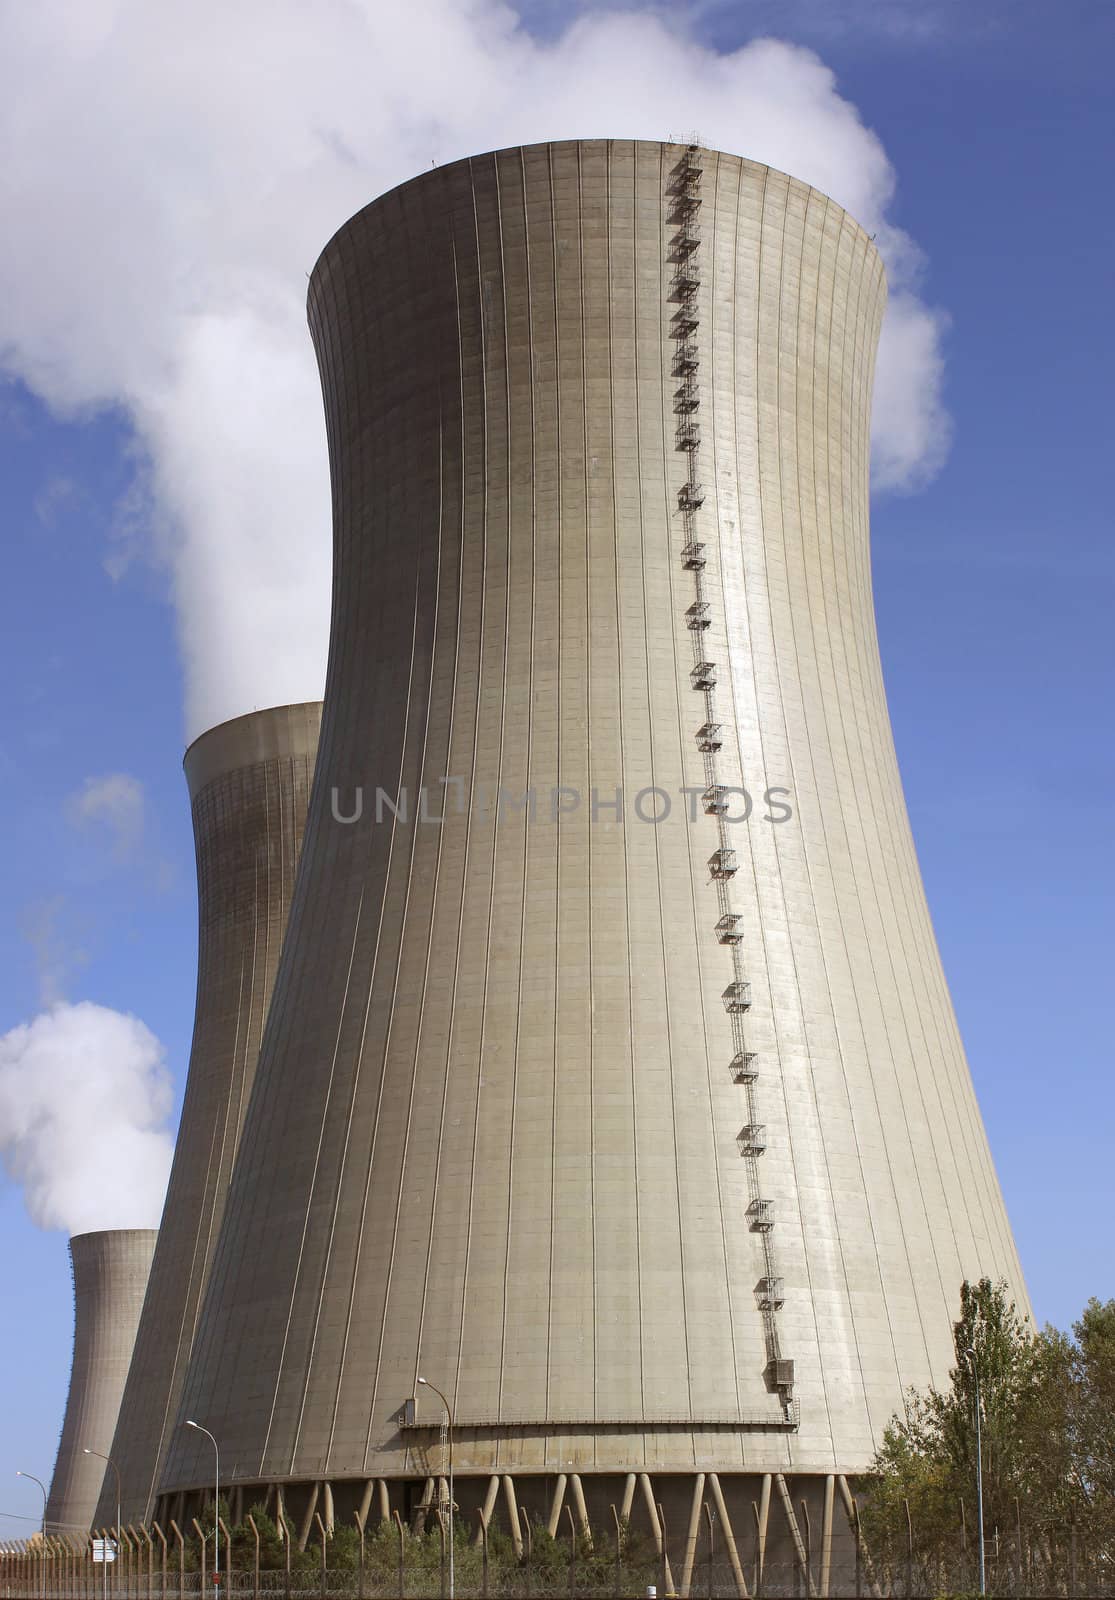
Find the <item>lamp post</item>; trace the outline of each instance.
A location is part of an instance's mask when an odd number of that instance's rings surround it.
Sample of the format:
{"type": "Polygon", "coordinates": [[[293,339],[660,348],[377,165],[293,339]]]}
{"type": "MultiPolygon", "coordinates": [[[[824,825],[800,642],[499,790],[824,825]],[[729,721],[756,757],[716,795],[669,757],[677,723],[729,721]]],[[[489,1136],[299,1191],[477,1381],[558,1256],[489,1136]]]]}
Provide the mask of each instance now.
{"type": "MultiPolygon", "coordinates": [[[[115,1551],[114,1562],[118,1562],[121,1557],[121,1504],[122,1500],[121,1477],[115,1462],[109,1456],[83,1446],[83,1453],[91,1455],[108,1463],[112,1468],[115,1475],[117,1491],[117,1503],[115,1533],[115,1551]]],[[[101,1562],[105,1568],[104,1577],[104,1584],[107,1591],[107,1563],[101,1562]]],[[[117,1574],[114,1570],[114,1587],[119,1588],[119,1579],[117,1574]]]]}
{"type": "Polygon", "coordinates": [[[41,1527],[41,1533],[43,1549],[43,1563],[40,1568],[42,1590],[44,1594],[46,1589],[45,1566],[47,1508],[48,1494],[45,1485],[35,1476],[17,1469],[16,1475],[27,1478],[36,1483],[40,1489],[43,1497],[43,1515],[41,1527]]]}
{"type": "Polygon", "coordinates": [[[977,1460],[977,1510],[978,1532],[979,1592],[981,1596],[986,1594],[984,1513],[983,1502],[981,1414],[979,1377],[976,1353],[972,1347],[968,1347],[965,1353],[970,1357],[975,1390],[975,1409],[977,1460]]]}
{"type": "Polygon", "coordinates": [[[215,1458],[214,1548],[215,1583],[219,1583],[220,1559],[219,1481],[220,1477],[219,1460],[219,1447],[213,1434],[194,1420],[187,1419],[185,1425],[203,1433],[209,1438],[214,1448],[215,1458]]]}
{"type": "Polygon", "coordinates": [[[46,1523],[48,1492],[41,1480],[29,1473],[17,1470],[16,1475],[26,1478],[36,1483],[40,1489],[43,1499],[43,1516],[41,1530],[44,1540],[46,1535],[46,1523]]]}
{"type": "Polygon", "coordinates": [[[440,1399],[445,1407],[447,1419],[449,1507],[448,1513],[449,1527],[449,1600],[454,1600],[454,1488],[453,1465],[453,1417],[451,1408],[446,1397],[439,1388],[420,1376],[417,1380],[418,1384],[431,1388],[440,1399]]]}

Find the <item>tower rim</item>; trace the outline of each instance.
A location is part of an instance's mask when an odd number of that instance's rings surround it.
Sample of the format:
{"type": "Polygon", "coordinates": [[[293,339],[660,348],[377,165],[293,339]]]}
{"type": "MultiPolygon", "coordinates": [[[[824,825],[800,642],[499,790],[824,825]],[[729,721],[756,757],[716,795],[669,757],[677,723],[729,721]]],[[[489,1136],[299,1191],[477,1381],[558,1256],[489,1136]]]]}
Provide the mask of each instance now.
{"type": "Polygon", "coordinates": [[[842,214],[878,259],[887,286],[886,266],[874,237],[857,218],[828,191],[780,168],[747,155],[685,140],[656,140],[612,134],[601,134],[586,137],[531,141],[494,147],[460,156],[402,180],[379,193],[354,212],[335,230],[319,253],[308,276],[307,304],[312,303],[316,284],[327,258],[341,239],[369,210],[395,195],[431,180],[435,173],[442,174],[468,166],[472,163],[517,152],[531,152],[628,143],[635,147],[675,150],[698,149],[705,155],[739,162],[744,166],[759,169],[818,195],[842,214]]]}

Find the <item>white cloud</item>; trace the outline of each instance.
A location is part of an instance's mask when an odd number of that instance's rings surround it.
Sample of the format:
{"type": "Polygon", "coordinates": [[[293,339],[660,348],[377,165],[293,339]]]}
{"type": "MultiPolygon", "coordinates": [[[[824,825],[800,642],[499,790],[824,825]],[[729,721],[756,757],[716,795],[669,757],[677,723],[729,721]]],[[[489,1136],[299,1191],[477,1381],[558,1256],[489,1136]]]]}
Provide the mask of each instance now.
{"type": "Polygon", "coordinates": [[[121,862],[134,858],[142,842],[145,816],[145,798],[143,785],[137,778],[125,773],[115,773],[86,779],[81,789],[68,800],[67,811],[74,824],[101,823],[110,831],[114,859],[121,862]]]}
{"type": "Polygon", "coordinates": [[[831,194],[881,240],[896,289],[884,334],[876,431],[878,481],[906,488],[934,470],[948,442],[940,400],[940,324],[911,288],[916,251],[885,219],[895,180],[881,144],[812,53],[766,38],[723,56],[689,42],[652,13],[592,13],[544,44],[529,37],[510,8],[490,0],[420,0],[395,8],[373,0],[247,0],[155,7],[142,0],[58,0],[54,5],[7,7],[0,79],[0,123],[11,158],[0,168],[0,199],[10,246],[0,257],[0,340],[11,368],[63,411],[115,403],[127,409],[145,453],[152,531],[173,575],[186,675],[188,732],[260,705],[317,697],[322,686],[329,607],[329,497],[320,396],[303,314],[306,274],[334,229],[371,197],[431,164],[510,143],[591,135],[658,138],[696,128],[704,141],[787,169],[831,194]]]}
{"type": "Polygon", "coordinates": [[[0,1037],[0,1159],[10,1179],[22,1187],[28,1212],[36,1225],[75,1233],[99,1229],[158,1226],[170,1167],[173,1143],[165,1125],[173,1104],[163,1045],[138,1018],[87,1002],[57,1005],[0,1037]]]}
{"type": "Polygon", "coordinates": [[[951,441],[951,421],[942,402],[944,367],[942,341],[949,322],[944,314],[923,304],[910,291],[893,288],[889,299],[885,338],[881,341],[874,392],[873,480],[879,488],[909,490],[921,487],[941,468],[951,441]],[[910,382],[911,374],[918,374],[920,382],[910,382]]]}

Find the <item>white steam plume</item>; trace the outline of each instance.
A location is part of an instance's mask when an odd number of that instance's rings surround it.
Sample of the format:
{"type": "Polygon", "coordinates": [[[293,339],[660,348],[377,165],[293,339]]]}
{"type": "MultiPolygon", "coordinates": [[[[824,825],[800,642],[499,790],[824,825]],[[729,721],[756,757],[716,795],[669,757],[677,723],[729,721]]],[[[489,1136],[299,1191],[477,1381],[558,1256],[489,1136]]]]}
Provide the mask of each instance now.
{"type": "Polygon", "coordinates": [[[96,1229],[158,1227],[170,1168],[173,1141],[164,1127],[172,1106],[172,1090],[161,1043],[139,1019],[89,1002],[58,1004],[0,1037],[0,1159],[8,1176],[22,1187],[28,1212],[37,1226],[77,1233],[96,1229]]]}
{"type": "Polygon", "coordinates": [[[880,240],[895,290],[885,329],[876,412],[876,482],[889,487],[915,487],[944,457],[948,430],[941,404],[940,319],[915,297],[916,249],[885,220],[895,180],[880,142],[838,92],[833,74],[809,51],[765,38],[723,55],[686,40],[658,16],[628,11],[581,16],[556,39],[540,42],[497,0],[319,0],[197,0],[188,7],[133,0],[58,0],[6,8],[0,62],[0,124],[9,158],[0,169],[0,206],[9,245],[0,256],[0,344],[9,367],[61,411],[115,403],[127,411],[147,461],[148,532],[172,570],[186,672],[188,733],[260,705],[314,698],[321,692],[329,609],[329,500],[321,405],[304,316],[306,275],[327,239],[350,214],[386,188],[439,162],[511,143],[583,136],[683,137],[695,128],[703,141],[786,169],[831,194],[880,240]]]}

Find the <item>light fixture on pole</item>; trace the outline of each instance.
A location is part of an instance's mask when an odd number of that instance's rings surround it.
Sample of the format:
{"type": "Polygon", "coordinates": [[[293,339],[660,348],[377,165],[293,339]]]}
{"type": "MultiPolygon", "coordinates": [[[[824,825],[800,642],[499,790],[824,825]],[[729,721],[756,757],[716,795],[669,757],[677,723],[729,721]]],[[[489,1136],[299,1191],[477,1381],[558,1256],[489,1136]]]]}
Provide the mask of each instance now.
{"type": "Polygon", "coordinates": [[[965,1352],[970,1359],[975,1391],[975,1412],[977,1459],[977,1511],[978,1531],[979,1595],[986,1595],[984,1511],[983,1505],[982,1454],[981,1412],[979,1376],[975,1349],[969,1346],[965,1352]]]}
{"type": "Polygon", "coordinates": [[[417,1380],[418,1384],[431,1388],[439,1397],[445,1407],[447,1418],[449,1508],[448,1512],[449,1532],[449,1600],[454,1600],[454,1489],[453,1466],[453,1414],[447,1398],[437,1386],[420,1376],[417,1380]]]}
{"type": "MultiPolygon", "coordinates": [[[[115,1475],[117,1491],[117,1502],[115,1532],[115,1546],[114,1563],[120,1559],[121,1549],[121,1527],[122,1523],[121,1512],[122,1493],[120,1472],[115,1463],[110,1456],[98,1452],[87,1447],[83,1447],[83,1453],[91,1455],[108,1463],[115,1475]]],[[[114,1569],[114,1586],[118,1586],[118,1579],[114,1569]]],[[[107,1589],[107,1565],[104,1575],[104,1582],[107,1589]]]]}
{"type": "Polygon", "coordinates": [[[215,1455],[214,1506],[214,1522],[215,1584],[219,1584],[220,1557],[219,1480],[220,1482],[219,1449],[216,1438],[209,1430],[194,1420],[187,1419],[184,1425],[203,1433],[209,1438],[213,1446],[215,1455]]]}
{"type": "MultiPolygon", "coordinates": [[[[42,1492],[43,1498],[43,1517],[41,1527],[41,1532],[43,1544],[44,1560],[45,1562],[46,1534],[47,1506],[48,1495],[45,1485],[35,1476],[17,1469],[16,1475],[27,1478],[36,1483],[42,1492]]],[[[45,1566],[41,1566],[41,1578],[44,1595],[46,1582],[45,1573],[45,1566]]]]}
{"type": "Polygon", "coordinates": [[[43,1517],[41,1527],[42,1534],[45,1540],[48,1494],[47,1489],[40,1479],[29,1473],[17,1469],[16,1475],[26,1478],[36,1483],[40,1489],[43,1499],[43,1517]]]}

